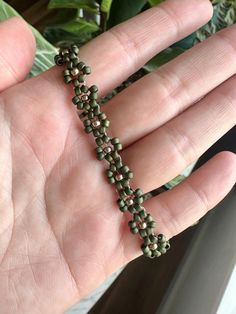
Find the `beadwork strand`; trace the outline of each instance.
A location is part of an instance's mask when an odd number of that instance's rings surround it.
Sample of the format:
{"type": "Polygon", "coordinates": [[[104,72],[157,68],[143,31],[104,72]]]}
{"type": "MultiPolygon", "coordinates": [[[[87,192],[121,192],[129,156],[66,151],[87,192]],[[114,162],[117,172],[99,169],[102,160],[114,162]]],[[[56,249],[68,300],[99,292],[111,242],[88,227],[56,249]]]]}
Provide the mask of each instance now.
{"type": "Polygon", "coordinates": [[[109,183],[114,184],[119,197],[117,203],[121,212],[128,212],[132,215],[132,219],[128,223],[130,230],[133,234],[138,234],[142,240],[141,249],[144,255],[150,258],[158,257],[166,252],[170,247],[169,241],[161,234],[155,235],[154,230],[156,224],[153,218],[146,210],[143,205],[144,199],[144,194],[140,188],[132,189],[130,185],[130,181],[133,177],[133,173],[126,164],[125,166],[119,153],[122,149],[122,145],[117,137],[111,137],[106,133],[110,123],[105,113],[101,111],[100,105],[98,101],[98,87],[95,85],[88,87],[85,82],[85,77],[91,73],[91,68],[79,59],[79,49],[77,45],[71,45],[71,48],[60,49],[59,54],[55,56],[55,63],[58,65],[65,65],[66,67],[63,72],[64,80],[66,84],[72,83],[75,95],[72,99],[73,104],[76,106],[79,117],[83,123],[85,132],[92,133],[95,138],[96,146],[96,155],[98,160],[105,160],[109,163],[109,167],[106,171],[106,175],[109,183]]]}

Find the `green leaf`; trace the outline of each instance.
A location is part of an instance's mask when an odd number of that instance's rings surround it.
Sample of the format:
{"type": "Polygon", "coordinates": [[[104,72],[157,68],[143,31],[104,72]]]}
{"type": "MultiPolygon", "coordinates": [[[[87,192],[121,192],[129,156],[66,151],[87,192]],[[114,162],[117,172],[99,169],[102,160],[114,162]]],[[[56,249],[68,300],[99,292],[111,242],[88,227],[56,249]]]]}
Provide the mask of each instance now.
{"type": "Polygon", "coordinates": [[[77,20],[72,20],[66,23],[60,25],[56,25],[53,27],[56,27],[65,31],[79,35],[81,33],[90,33],[95,32],[99,30],[99,26],[93,21],[85,21],[87,20],[80,18],[75,19],[77,20]]]}
{"type": "Polygon", "coordinates": [[[77,43],[80,45],[85,42],[92,38],[92,34],[98,31],[99,30],[99,26],[93,21],[88,21],[84,19],[80,18],[77,18],[65,23],[52,25],[45,28],[44,34],[47,39],[58,46],[62,46],[67,45],[73,42],[77,43]]]}
{"type": "Polygon", "coordinates": [[[113,0],[111,7],[110,13],[110,17],[108,21],[108,26],[109,28],[122,22],[138,14],[147,2],[147,0],[113,0]]]}
{"type": "Polygon", "coordinates": [[[110,11],[112,3],[113,0],[102,0],[100,7],[100,11],[106,14],[106,18],[107,20],[109,19],[110,11]]]}
{"type": "MultiPolygon", "coordinates": [[[[36,41],[36,53],[33,66],[29,74],[30,77],[35,76],[46,70],[54,65],[54,56],[57,52],[57,49],[44,39],[42,35],[35,29],[31,26],[31,29],[35,37],[36,41]]],[[[0,20],[4,20],[12,16],[20,16],[11,6],[4,2],[5,1],[0,0],[0,20]]]]}
{"type": "Polygon", "coordinates": [[[148,1],[151,6],[154,6],[159,4],[165,0],[150,0],[148,1]]]}
{"type": "Polygon", "coordinates": [[[153,71],[154,70],[160,66],[166,63],[174,58],[185,51],[184,49],[175,47],[177,48],[168,48],[158,54],[142,67],[149,72],[153,71]]]}
{"type": "Polygon", "coordinates": [[[83,9],[92,12],[97,13],[99,8],[98,4],[93,0],[50,0],[48,7],[49,9],[62,8],[68,8],[83,9]]]}

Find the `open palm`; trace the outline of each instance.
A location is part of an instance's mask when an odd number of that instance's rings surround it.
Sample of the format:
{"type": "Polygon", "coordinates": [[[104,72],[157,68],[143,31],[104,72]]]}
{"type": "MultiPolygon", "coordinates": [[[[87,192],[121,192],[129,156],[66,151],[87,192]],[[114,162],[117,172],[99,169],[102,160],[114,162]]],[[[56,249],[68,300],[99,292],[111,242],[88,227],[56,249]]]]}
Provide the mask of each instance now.
{"type": "MultiPolygon", "coordinates": [[[[115,270],[141,254],[139,240],[131,234],[127,226],[129,216],[120,212],[116,204],[117,195],[104,177],[105,163],[96,161],[93,138],[84,133],[82,126],[71,103],[72,89],[64,85],[60,69],[54,68],[33,79],[23,80],[33,61],[34,45],[32,35],[23,20],[14,18],[0,24],[0,63],[1,67],[0,78],[0,148],[0,286],[1,314],[18,313],[62,313],[71,305],[96,287],[115,270]]],[[[165,183],[174,177],[189,164],[195,160],[216,141],[235,125],[236,115],[236,101],[235,82],[236,63],[235,44],[236,27],[232,26],[190,50],[137,82],[114,98],[103,107],[111,123],[111,135],[119,137],[124,147],[121,153],[124,160],[135,173],[133,184],[147,192],[165,183]]],[[[208,0],[172,0],[150,10],[116,27],[93,40],[81,49],[81,57],[94,69],[88,83],[98,85],[103,95],[116,86],[158,52],[198,28],[211,17],[212,9],[208,0]]],[[[236,176],[236,159],[234,153],[224,152],[216,156],[177,187],[146,202],[145,207],[156,218],[158,231],[170,238],[187,228],[217,204],[232,189],[236,176]]]]}

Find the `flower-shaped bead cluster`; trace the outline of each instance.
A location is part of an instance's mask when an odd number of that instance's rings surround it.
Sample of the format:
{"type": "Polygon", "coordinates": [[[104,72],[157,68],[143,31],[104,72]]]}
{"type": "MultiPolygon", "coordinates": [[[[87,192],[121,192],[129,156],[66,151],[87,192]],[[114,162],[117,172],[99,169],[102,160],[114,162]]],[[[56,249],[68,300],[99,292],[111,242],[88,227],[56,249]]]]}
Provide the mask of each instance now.
{"type": "Polygon", "coordinates": [[[135,190],[130,189],[132,188],[127,188],[120,192],[120,197],[117,201],[119,207],[122,212],[124,212],[128,210],[129,212],[133,213],[141,211],[143,208],[141,205],[143,202],[144,201],[142,189],[138,188],[135,190]]]}
{"type": "Polygon", "coordinates": [[[155,222],[149,213],[148,215],[145,210],[143,210],[138,213],[134,213],[133,218],[133,220],[129,220],[128,224],[132,233],[138,233],[140,234],[142,238],[144,238],[152,234],[154,230],[155,224],[155,222]]]}
{"type": "Polygon", "coordinates": [[[99,137],[105,134],[106,130],[107,129],[109,125],[109,121],[107,118],[105,113],[103,112],[96,112],[95,110],[87,113],[87,117],[84,119],[83,123],[85,128],[85,132],[88,133],[93,132],[93,134],[95,137],[99,137]]]}
{"type": "Polygon", "coordinates": [[[141,250],[142,250],[145,256],[152,258],[162,256],[160,255],[165,254],[170,247],[169,241],[167,240],[163,234],[156,235],[152,234],[144,238],[144,242],[141,246],[141,250]]]}
{"type": "Polygon", "coordinates": [[[129,168],[129,167],[125,165],[119,166],[121,165],[117,166],[115,163],[111,163],[109,168],[106,172],[108,179],[109,182],[111,183],[115,183],[118,190],[120,190],[129,185],[129,180],[133,177],[133,173],[129,168]]]}
{"type": "Polygon", "coordinates": [[[110,162],[114,161],[120,156],[116,153],[122,149],[122,146],[120,142],[119,138],[115,137],[111,139],[106,135],[104,134],[103,136],[99,137],[96,138],[96,142],[98,146],[96,149],[97,158],[100,160],[105,159],[110,162]]]}

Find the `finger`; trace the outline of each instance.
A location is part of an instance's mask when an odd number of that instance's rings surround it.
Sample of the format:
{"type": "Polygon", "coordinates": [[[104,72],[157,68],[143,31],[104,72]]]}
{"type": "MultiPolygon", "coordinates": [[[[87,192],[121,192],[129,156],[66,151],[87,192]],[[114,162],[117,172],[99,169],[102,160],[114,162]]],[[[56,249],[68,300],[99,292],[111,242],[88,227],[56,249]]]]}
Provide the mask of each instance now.
{"type": "Polygon", "coordinates": [[[0,46],[0,92],[9,87],[21,81],[25,78],[32,66],[35,50],[35,41],[32,33],[29,28],[27,24],[22,18],[17,17],[13,17],[0,23],[0,39],[1,37],[0,46]]]}
{"type": "Polygon", "coordinates": [[[148,201],[147,207],[152,209],[154,215],[159,223],[159,228],[170,238],[181,232],[201,218],[211,209],[215,206],[229,193],[236,181],[236,155],[230,152],[221,152],[213,157],[213,158],[192,174],[180,184],[174,188],[148,201]]]}
{"type": "Polygon", "coordinates": [[[236,56],[235,52],[236,48],[235,42],[236,30],[236,25],[218,33],[207,40],[191,49],[157,70],[141,79],[119,94],[103,107],[111,122],[110,127],[111,133],[121,138],[124,147],[128,145],[151,132],[177,115],[220,84],[236,73],[236,56]]]}
{"type": "MultiPolygon", "coordinates": [[[[152,198],[144,203],[145,208],[152,216],[156,222],[155,233],[162,233],[169,239],[178,234],[187,228],[192,225],[207,213],[211,209],[219,203],[229,192],[232,188],[236,180],[236,155],[230,152],[221,152],[215,156],[200,168],[193,173],[181,183],[172,189],[157,196],[152,198]]],[[[140,244],[138,240],[134,243],[132,234],[128,234],[129,230],[127,232],[124,254],[129,261],[140,255],[140,244]]]]}
{"type": "Polygon", "coordinates": [[[144,191],[148,191],[167,182],[180,173],[185,168],[199,157],[215,142],[234,126],[236,121],[236,93],[235,89],[236,79],[236,75],[217,88],[196,104],[185,111],[181,114],[150,134],[125,149],[122,154],[124,160],[131,168],[135,174],[134,180],[137,185],[143,187],[144,191]]]}
{"type": "MultiPolygon", "coordinates": [[[[181,38],[192,32],[209,20],[212,14],[212,7],[209,0],[170,0],[164,2],[159,6],[150,9],[119,25],[104,33],[91,41],[81,49],[80,58],[92,67],[92,72],[87,81],[88,85],[93,84],[98,85],[101,94],[104,94],[115,87],[130,75],[137,70],[152,57],[157,53],[181,38]]],[[[68,87],[63,84],[61,77],[61,70],[55,67],[38,78],[42,84],[39,88],[44,96],[44,90],[48,91],[48,84],[51,83],[50,86],[51,93],[58,98],[65,95],[69,98],[71,97],[68,87]],[[43,82],[42,77],[47,79],[43,82]]]]}

